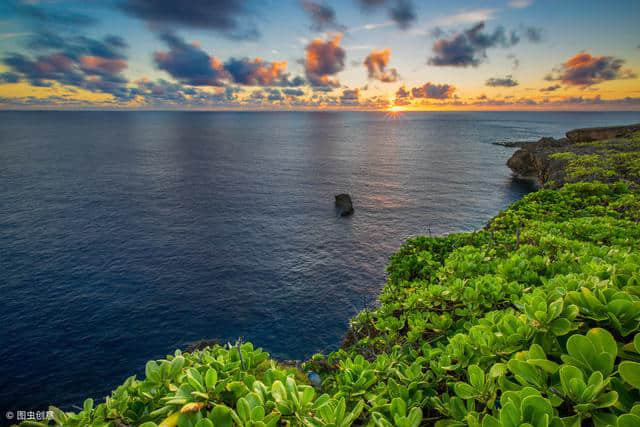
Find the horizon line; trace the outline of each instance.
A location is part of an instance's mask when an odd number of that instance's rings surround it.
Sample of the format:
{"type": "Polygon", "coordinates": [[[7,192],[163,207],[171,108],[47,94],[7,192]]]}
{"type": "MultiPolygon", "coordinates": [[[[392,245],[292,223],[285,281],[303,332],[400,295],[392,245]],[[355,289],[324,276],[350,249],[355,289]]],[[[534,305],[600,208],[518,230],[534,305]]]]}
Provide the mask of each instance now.
{"type": "Polygon", "coordinates": [[[589,108],[581,109],[543,109],[539,108],[527,109],[503,109],[497,108],[493,109],[489,108],[481,109],[444,109],[422,110],[413,110],[391,111],[387,109],[344,109],[340,108],[332,109],[151,109],[117,108],[110,109],[104,108],[62,108],[58,109],[54,108],[0,108],[0,112],[205,112],[252,113],[277,113],[300,112],[306,113],[327,112],[347,112],[370,113],[384,113],[398,116],[408,113],[432,113],[465,112],[527,112],[531,113],[560,112],[580,112],[607,113],[636,112],[640,113],[640,108],[622,109],[593,109],[589,108]]]}

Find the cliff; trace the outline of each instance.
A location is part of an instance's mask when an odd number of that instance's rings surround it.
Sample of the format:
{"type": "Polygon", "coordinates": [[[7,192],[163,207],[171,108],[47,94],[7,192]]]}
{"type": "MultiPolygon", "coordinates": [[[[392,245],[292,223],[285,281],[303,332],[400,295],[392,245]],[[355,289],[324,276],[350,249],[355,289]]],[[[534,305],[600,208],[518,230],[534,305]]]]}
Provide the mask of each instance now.
{"type": "Polygon", "coordinates": [[[566,133],[566,139],[543,138],[534,143],[522,144],[506,163],[520,177],[534,178],[543,187],[558,187],[569,182],[591,181],[612,182],[623,179],[635,186],[640,184],[640,124],[624,126],[576,129],[566,133]]]}
{"type": "Polygon", "coordinates": [[[603,127],[575,129],[566,133],[566,136],[569,141],[574,143],[579,142],[586,142],[603,140],[617,138],[622,138],[627,137],[640,130],[640,124],[636,124],[625,126],[603,127]]]}

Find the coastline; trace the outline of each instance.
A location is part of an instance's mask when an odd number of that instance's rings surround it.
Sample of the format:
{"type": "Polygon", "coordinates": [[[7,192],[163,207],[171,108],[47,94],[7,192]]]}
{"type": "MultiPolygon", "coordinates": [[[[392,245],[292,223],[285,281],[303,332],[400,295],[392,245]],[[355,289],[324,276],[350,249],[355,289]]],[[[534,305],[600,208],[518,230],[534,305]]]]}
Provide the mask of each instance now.
{"type": "MultiPolygon", "coordinates": [[[[94,408],[92,400],[76,415],[54,410],[61,424],[68,425],[76,418],[132,425],[207,425],[251,422],[326,425],[340,414],[343,425],[370,423],[378,425],[415,425],[428,422],[438,425],[497,425],[508,405],[521,406],[528,397],[536,417],[546,417],[550,425],[571,425],[586,419],[634,421],[640,416],[636,384],[621,372],[634,368],[640,349],[636,343],[640,306],[635,282],[626,283],[637,274],[640,208],[635,171],[601,164],[601,157],[610,158],[612,149],[634,145],[639,135],[636,129],[629,134],[598,141],[560,141],[544,139],[513,154],[521,163],[511,168],[537,178],[542,188],[511,205],[476,232],[410,239],[390,260],[387,283],[379,296],[380,306],[365,310],[352,319],[342,347],[330,355],[316,355],[302,365],[302,370],[268,359],[268,354],[248,343],[233,346],[205,345],[147,364],[145,381],[129,378],[106,403],[94,408]],[[589,295],[604,292],[601,284],[589,282],[588,277],[601,278],[629,303],[624,310],[609,311],[609,321],[588,315],[593,309],[589,295]],[[604,384],[585,410],[570,398],[569,379],[590,379],[599,371],[604,384]],[[602,369],[578,363],[569,341],[591,342],[609,362],[602,369]],[[595,256],[604,259],[607,266],[622,271],[623,280],[589,264],[595,256]],[[613,255],[597,247],[628,251],[613,255]],[[585,167],[582,155],[599,164],[585,167]],[[586,173],[575,173],[576,163],[586,168],[586,173]],[[130,413],[133,404],[144,409],[141,413],[130,413]],[[623,391],[633,398],[622,401],[623,391]],[[560,397],[550,387],[562,390],[560,397]]],[[[529,422],[524,409],[516,414],[520,422],[529,422]]],[[[635,162],[636,150],[620,151],[635,162]]]]}
{"type": "Polygon", "coordinates": [[[560,188],[564,183],[588,181],[614,182],[622,177],[635,185],[640,184],[640,176],[634,164],[636,157],[640,155],[640,139],[636,136],[640,130],[640,123],[634,125],[576,129],[566,132],[566,137],[561,139],[543,138],[536,142],[519,142],[504,146],[519,148],[506,163],[518,177],[534,179],[540,187],[560,188]]]}

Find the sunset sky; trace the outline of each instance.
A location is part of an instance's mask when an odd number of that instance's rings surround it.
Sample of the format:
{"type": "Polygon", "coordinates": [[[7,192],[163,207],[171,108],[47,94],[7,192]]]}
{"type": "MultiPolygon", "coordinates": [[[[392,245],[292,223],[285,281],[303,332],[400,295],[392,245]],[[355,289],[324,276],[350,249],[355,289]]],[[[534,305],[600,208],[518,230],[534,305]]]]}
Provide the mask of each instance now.
{"type": "Polygon", "coordinates": [[[590,109],[640,110],[640,1],[634,0],[432,0],[252,0],[200,0],[184,1],[162,0],[3,0],[0,6],[0,109],[241,109],[288,110],[321,109],[377,110],[590,109]]]}

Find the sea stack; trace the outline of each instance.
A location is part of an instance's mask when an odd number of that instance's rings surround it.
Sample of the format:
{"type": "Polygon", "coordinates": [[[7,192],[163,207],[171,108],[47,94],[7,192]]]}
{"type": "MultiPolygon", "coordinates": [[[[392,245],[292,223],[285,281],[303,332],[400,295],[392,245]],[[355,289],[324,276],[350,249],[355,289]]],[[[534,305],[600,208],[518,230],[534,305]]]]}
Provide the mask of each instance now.
{"type": "Polygon", "coordinates": [[[353,214],[354,211],[351,198],[349,194],[344,193],[335,196],[335,205],[341,216],[347,216],[353,214]]]}

